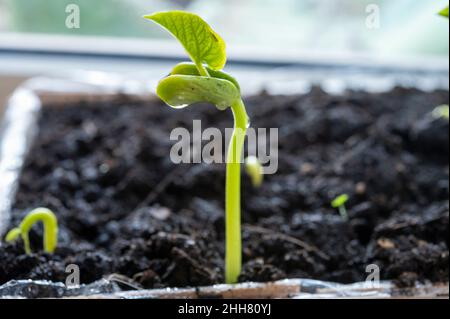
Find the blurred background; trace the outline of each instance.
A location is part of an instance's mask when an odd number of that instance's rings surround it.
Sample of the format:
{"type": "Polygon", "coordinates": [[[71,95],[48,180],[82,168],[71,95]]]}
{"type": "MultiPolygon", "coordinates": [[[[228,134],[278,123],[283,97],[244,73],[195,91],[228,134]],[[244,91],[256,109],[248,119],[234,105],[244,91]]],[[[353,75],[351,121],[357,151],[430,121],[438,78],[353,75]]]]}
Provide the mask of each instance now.
{"type": "Polygon", "coordinates": [[[278,50],[289,49],[309,49],[333,51],[373,51],[384,54],[406,54],[446,55],[448,51],[448,41],[449,31],[445,21],[435,17],[435,12],[447,5],[447,0],[422,1],[418,0],[241,0],[94,0],[0,0],[0,32],[8,32],[116,37],[155,39],[167,39],[167,35],[140,18],[145,13],[151,13],[159,10],[182,9],[198,13],[212,24],[226,39],[229,45],[249,45],[262,48],[275,46],[278,50]],[[66,16],[65,9],[70,4],[78,4],[81,12],[81,27],[77,29],[68,29],[65,25],[66,16]],[[371,4],[379,5],[380,12],[379,30],[365,27],[365,21],[368,15],[367,8],[371,4]]]}
{"type": "Polygon", "coordinates": [[[22,79],[37,75],[61,73],[84,69],[130,74],[143,77],[153,76],[160,77],[168,65],[183,58],[183,50],[164,31],[140,17],[144,14],[161,10],[178,9],[193,11],[205,18],[227,41],[231,66],[258,75],[267,68],[351,65],[402,67],[425,69],[432,68],[448,71],[449,26],[447,20],[437,16],[436,12],[448,4],[448,0],[252,0],[36,0],[0,0],[0,94],[4,95],[22,79]],[[77,5],[80,10],[80,28],[68,28],[66,8],[71,4],[77,5]]]}

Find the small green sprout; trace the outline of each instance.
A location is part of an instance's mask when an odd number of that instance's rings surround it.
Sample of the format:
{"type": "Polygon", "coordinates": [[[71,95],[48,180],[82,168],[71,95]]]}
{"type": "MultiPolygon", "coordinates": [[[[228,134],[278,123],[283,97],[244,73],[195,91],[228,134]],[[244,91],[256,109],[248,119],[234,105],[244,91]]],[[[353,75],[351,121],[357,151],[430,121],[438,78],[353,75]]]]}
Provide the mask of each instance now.
{"type": "Polygon", "coordinates": [[[32,211],[24,218],[19,227],[14,228],[8,232],[5,238],[6,242],[12,242],[16,240],[21,236],[24,244],[26,254],[31,254],[31,249],[29,237],[29,233],[32,227],[38,222],[42,222],[44,226],[44,235],[43,244],[45,252],[52,254],[55,250],[57,246],[58,236],[58,226],[57,219],[54,213],[48,209],[44,208],[39,208],[32,211]]]}
{"type": "Polygon", "coordinates": [[[349,200],[349,196],[346,194],[342,194],[337,197],[331,202],[331,206],[334,208],[338,209],[340,214],[345,221],[348,221],[348,214],[345,205],[348,201],[349,200]]]}
{"type": "Polygon", "coordinates": [[[222,111],[230,108],[234,116],[234,129],[227,154],[226,193],[225,197],[226,209],[226,235],[225,278],[227,283],[236,283],[241,272],[242,264],[241,209],[241,158],[249,121],[245,106],[241,97],[240,86],[234,78],[222,71],[226,63],[226,46],[224,40],[200,17],[191,13],[180,11],[170,11],[157,13],[143,17],[160,25],[172,34],[182,45],[194,63],[182,63],[174,67],[169,75],[160,82],[157,88],[157,94],[165,103],[174,108],[183,108],[198,102],[207,102],[212,104],[222,111]]]}
{"type": "Polygon", "coordinates": [[[252,184],[254,188],[260,188],[263,182],[263,168],[260,162],[257,157],[253,156],[250,156],[246,158],[245,163],[246,172],[250,178],[252,182],[252,184]]]}
{"type": "Polygon", "coordinates": [[[439,14],[444,17],[449,18],[449,6],[447,6],[447,7],[440,11],[439,14]]]}
{"type": "Polygon", "coordinates": [[[442,105],[435,108],[432,113],[432,116],[437,119],[441,119],[450,120],[450,112],[449,105],[442,105]]]}

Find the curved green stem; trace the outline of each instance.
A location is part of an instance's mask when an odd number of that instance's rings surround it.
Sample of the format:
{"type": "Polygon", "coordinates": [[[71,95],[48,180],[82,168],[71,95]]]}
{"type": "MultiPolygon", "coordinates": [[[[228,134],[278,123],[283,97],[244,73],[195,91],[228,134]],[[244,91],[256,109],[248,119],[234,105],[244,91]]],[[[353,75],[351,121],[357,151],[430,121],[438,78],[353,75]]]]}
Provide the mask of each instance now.
{"type": "MultiPolygon", "coordinates": [[[[226,240],[225,273],[226,283],[230,284],[237,283],[241,272],[242,264],[242,249],[241,226],[241,160],[247,129],[249,125],[248,116],[242,99],[238,99],[231,107],[234,118],[234,129],[228,150],[227,159],[225,208],[226,212],[226,240]]],[[[211,77],[208,71],[202,63],[197,63],[196,66],[201,76],[211,77]]]]}
{"type": "Polygon", "coordinates": [[[53,212],[48,209],[44,208],[39,208],[34,210],[29,214],[25,218],[22,222],[20,226],[22,233],[22,238],[24,242],[26,253],[29,254],[31,253],[29,238],[28,234],[34,224],[38,222],[42,222],[44,226],[44,237],[43,242],[44,250],[48,253],[53,253],[57,245],[58,226],[57,219],[53,212]]]}
{"type": "Polygon", "coordinates": [[[22,221],[19,227],[13,229],[7,234],[6,239],[7,242],[11,242],[15,240],[21,235],[24,245],[26,254],[31,254],[31,249],[29,237],[29,233],[32,227],[38,222],[42,222],[44,226],[44,237],[43,241],[44,249],[47,253],[53,253],[56,249],[58,237],[58,224],[57,219],[54,213],[48,209],[44,208],[38,208],[29,213],[22,221]]]}
{"type": "Polygon", "coordinates": [[[20,228],[18,227],[17,227],[10,230],[5,237],[5,241],[8,242],[13,242],[17,240],[21,235],[22,232],[20,228]]]}
{"type": "Polygon", "coordinates": [[[242,264],[242,250],[241,227],[241,159],[247,130],[249,123],[245,107],[244,102],[240,100],[231,106],[235,121],[235,126],[228,150],[227,159],[226,194],[226,259],[225,272],[226,282],[230,284],[236,283],[241,272],[242,264]]]}

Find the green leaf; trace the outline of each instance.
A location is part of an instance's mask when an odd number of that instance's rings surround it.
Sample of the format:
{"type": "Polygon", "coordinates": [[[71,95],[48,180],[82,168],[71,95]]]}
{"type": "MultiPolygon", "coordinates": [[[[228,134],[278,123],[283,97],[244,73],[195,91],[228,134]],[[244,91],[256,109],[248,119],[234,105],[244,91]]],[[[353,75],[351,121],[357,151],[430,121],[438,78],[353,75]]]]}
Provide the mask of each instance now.
{"type": "MultiPolygon", "coordinates": [[[[185,75],[200,76],[199,72],[195,64],[191,63],[183,62],[174,67],[171,72],[171,75],[185,75]]],[[[234,84],[239,91],[240,91],[240,86],[238,82],[235,78],[228,74],[222,71],[213,70],[209,68],[206,68],[208,72],[211,77],[216,78],[227,80],[234,84]]]]}
{"type": "Polygon", "coordinates": [[[344,205],[349,200],[349,196],[346,194],[342,194],[333,200],[331,204],[333,208],[338,208],[344,205]]]}
{"type": "Polygon", "coordinates": [[[150,15],[144,16],[144,18],[154,21],[169,31],[174,36],[178,39],[185,49],[194,63],[198,66],[204,63],[212,69],[217,70],[223,69],[226,63],[226,45],[223,39],[201,18],[197,15],[191,13],[180,11],[171,11],[169,12],[161,12],[150,15]]]}
{"type": "Polygon", "coordinates": [[[449,7],[447,6],[446,8],[439,12],[441,13],[438,13],[442,16],[449,18],[449,7]]]}
{"type": "Polygon", "coordinates": [[[157,93],[160,98],[170,106],[174,108],[183,108],[192,104],[202,102],[207,102],[215,105],[220,110],[224,110],[240,99],[240,92],[231,82],[227,80],[209,77],[186,75],[171,75],[160,82],[157,89],[157,93]]]}

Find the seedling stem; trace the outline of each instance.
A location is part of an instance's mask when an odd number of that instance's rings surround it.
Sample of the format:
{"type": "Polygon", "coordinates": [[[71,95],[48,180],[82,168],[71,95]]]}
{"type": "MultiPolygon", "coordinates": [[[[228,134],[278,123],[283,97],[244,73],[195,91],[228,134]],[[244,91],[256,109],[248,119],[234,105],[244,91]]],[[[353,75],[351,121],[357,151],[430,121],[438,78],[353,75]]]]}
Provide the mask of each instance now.
{"type": "Polygon", "coordinates": [[[48,209],[44,208],[37,208],[29,213],[22,221],[19,227],[13,229],[7,234],[5,239],[7,242],[11,242],[17,240],[20,235],[23,241],[26,254],[32,254],[31,247],[29,237],[29,233],[32,227],[38,222],[42,222],[44,226],[44,233],[43,244],[45,252],[50,253],[54,253],[57,245],[58,235],[58,226],[57,219],[54,213],[48,209]]]}

